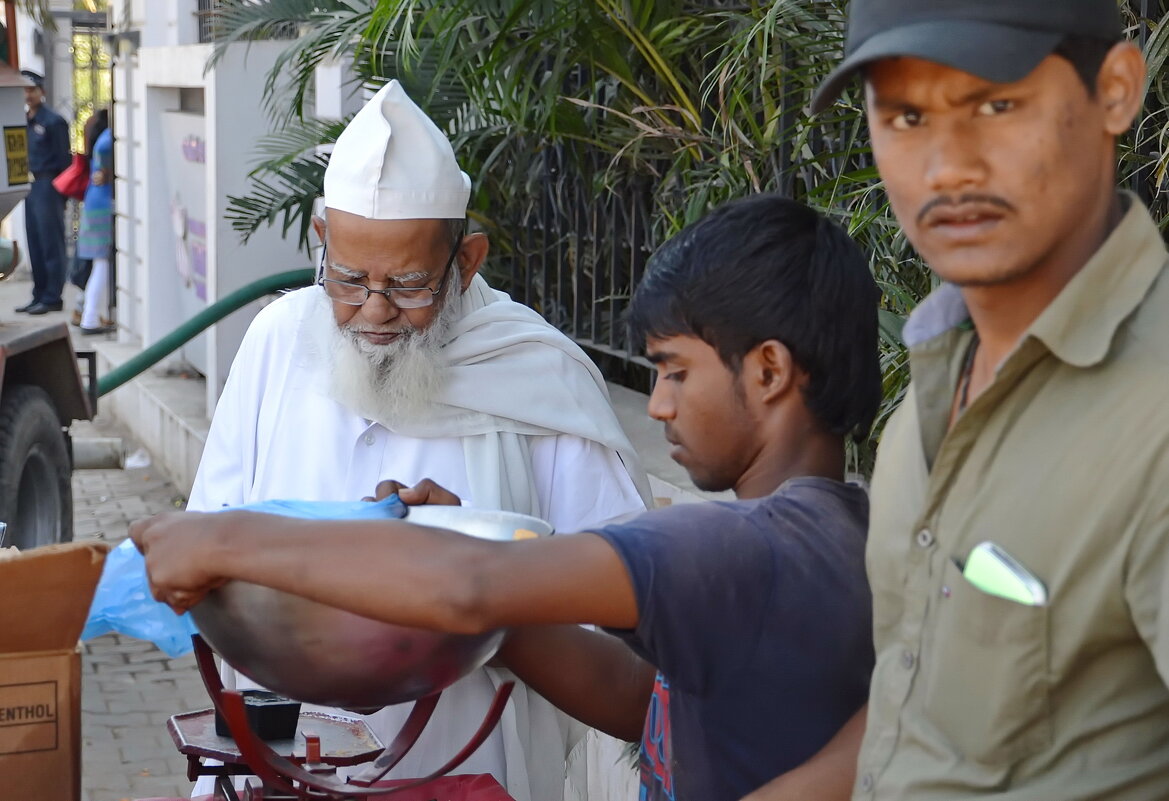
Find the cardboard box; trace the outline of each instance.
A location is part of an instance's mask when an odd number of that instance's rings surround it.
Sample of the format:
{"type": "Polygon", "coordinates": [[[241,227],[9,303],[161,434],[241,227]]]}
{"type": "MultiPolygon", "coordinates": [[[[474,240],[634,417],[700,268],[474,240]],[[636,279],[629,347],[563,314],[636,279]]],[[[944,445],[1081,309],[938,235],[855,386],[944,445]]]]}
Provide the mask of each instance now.
{"type": "Polygon", "coordinates": [[[0,787],[3,800],[76,801],[80,798],[80,709],[81,679],[78,641],[100,576],[108,546],[100,542],[82,542],[36,548],[0,562],[0,787]]]}

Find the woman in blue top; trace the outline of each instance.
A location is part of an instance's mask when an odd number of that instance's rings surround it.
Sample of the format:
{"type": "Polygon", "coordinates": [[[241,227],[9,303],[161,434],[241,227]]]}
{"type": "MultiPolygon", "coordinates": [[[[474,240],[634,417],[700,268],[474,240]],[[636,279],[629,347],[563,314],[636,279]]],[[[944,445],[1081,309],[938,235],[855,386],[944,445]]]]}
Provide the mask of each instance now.
{"type": "Polygon", "coordinates": [[[112,131],[108,127],[108,112],[102,110],[93,116],[97,121],[87,132],[87,149],[90,160],[90,181],[83,202],[77,248],[78,258],[91,259],[93,263],[91,274],[86,284],[81,324],[82,334],[96,334],[108,330],[102,325],[101,312],[105,305],[110,272],[109,263],[113,239],[113,189],[112,182],[113,140],[112,131]]]}

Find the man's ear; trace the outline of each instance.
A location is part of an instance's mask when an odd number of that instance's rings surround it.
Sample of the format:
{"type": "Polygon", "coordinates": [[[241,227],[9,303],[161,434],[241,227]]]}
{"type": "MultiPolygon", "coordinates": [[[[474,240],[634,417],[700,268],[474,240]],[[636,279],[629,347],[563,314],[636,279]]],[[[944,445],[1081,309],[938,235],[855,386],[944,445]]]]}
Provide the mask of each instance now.
{"type": "Polygon", "coordinates": [[[312,226],[318,238],[323,245],[325,241],[326,223],[324,219],[317,215],[313,215],[311,219],[312,226]]]}
{"type": "Polygon", "coordinates": [[[1117,44],[1109,51],[1100,69],[1097,79],[1097,97],[1103,107],[1106,132],[1115,137],[1124,134],[1132,125],[1143,104],[1146,85],[1146,65],[1140,49],[1131,42],[1125,41],[1117,44]]]}
{"type": "Polygon", "coordinates": [[[744,360],[744,368],[748,371],[748,378],[755,386],[761,400],[765,403],[772,403],[792,391],[797,389],[804,379],[803,371],[799,368],[787,346],[777,340],[772,339],[760,343],[747,354],[744,360]]]}
{"type": "Polygon", "coordinates": [[[465,292],[485,261],[489,250],[489,241],[487,235],[481,231],[464,236],[456,258],[459,267],[461,278],[461,290],[465,292]]]}

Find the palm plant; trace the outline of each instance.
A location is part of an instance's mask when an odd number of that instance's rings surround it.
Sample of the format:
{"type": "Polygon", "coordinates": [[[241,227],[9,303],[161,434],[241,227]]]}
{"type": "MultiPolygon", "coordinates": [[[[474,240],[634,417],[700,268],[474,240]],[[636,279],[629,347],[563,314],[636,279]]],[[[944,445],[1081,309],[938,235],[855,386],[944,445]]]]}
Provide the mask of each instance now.
{"type": "Polygon", "coordinates": [[[1123,143],[1120,166],[1122,178],[1141,194],[1151,209],[1163,233],[1169,232],[1169,196],[1163,191],[1169,182],[1169,82],[1165,69],[1169,56],[1169,4],[1162,0],[1144,0],[1138,13],[1135,3],[1127,4],[1131,24],[1142,42],[1148,68],[1146,88],[1146,113],[1139,121],[1127,141],[1123,143]]]}
{"type": "Polygon", "coordinates": [[[13,3],[16,9],[25,13],[40,27],[50,29],[55,29],[55,23],[50,10],[51,0],[8,0],[13,3]]]}
{"type": "MultiPolygon", "coordinates": [[[[804,112],[809,98],[842,51],[847,0],[589,0],[234,0],[219,13],[224,36],[219,46],[294,26],[300,33],[269,76],[269,101],[278,132],[261,143],[263,158],[248,196],[234,199],[228,215],[243,235],[280,219],[286,233],[296,224],[305,242],[312,199],[318,193],[325,162],[318,149],[342,128],[308,119],[304,108],[318,63],[341,54],[351,57],[359,82],[372,87],[395,75],[449,135],[476,187],[470,215],[492,234],[494,278],[588,347],[607,366],[632,363],[620,324],[620,314],[648,254],[657,243],[723,200],[754,191],[783,191],[839,219],[871,255],[875,276],[884,293],[881,327],[886,399],[877,429],[902,396],[908,381],[907,359],[898,335],[905,315],[933,286],[933,277],[917,258],[891,215],[870,155],[859,95],[847,92],[828,114],[812,120],[804,112]]],[[[1169,173],[1169,89],[1161,70],[1169,53],[1169,10],[1162,0],[1122,0],[1135,30],[1148,32],[1145,50],[1151,67],[1149,112],[1122,148],[1121,176],[1144,188],[1163,226],[1169,225],[1169,209],[1156,194],[1169,173]]],[[[867,470],[873,450],[866,445],[854,451],[854,468],[867,470]]]]}

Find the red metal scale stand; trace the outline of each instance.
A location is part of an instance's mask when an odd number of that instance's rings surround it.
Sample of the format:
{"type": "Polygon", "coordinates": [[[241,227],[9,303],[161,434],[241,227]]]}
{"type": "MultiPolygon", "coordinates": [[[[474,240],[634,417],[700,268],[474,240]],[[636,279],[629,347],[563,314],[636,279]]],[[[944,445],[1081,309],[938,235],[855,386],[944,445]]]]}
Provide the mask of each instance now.
{"type": "Polygon", "coordinates": [[[335,801],[357,801],[380,798],[407,801],[406,796],[393,795],[432,784],[462,784],[480,777],[445,777],[479,748],[497,724],[514,686],[510,681],[499,687],[483,723],[465,747],[441,768],[425,777],[375,786],[414,746],[433,713],[441,693],[418,699],[402,728],[386,749],[361,720],[310,712],[301,713],[298,729],[304,747],[296,740],[267,743],[257,737],[248,723],[243,694],[223,688],[210,648],[197,634],[194,638],[196,662],[215,709],[173,716],[167,726],[178,750],[188,757],[188,777],[193,780],[202,775],[217,775],[217,795],[228,801],[309,801],[314,798],[335,801]],[[227,739],[214,734],[214,712],[219,711],[233,736],[227,739]],[[338,767],[366,766],[346,781],[335,775],[338,767]],[[232,776],[249,775],[242,797],[234,790],[232,776]],[[203,759],[223,761],[223,766],[207,766],[203,759]]]}

